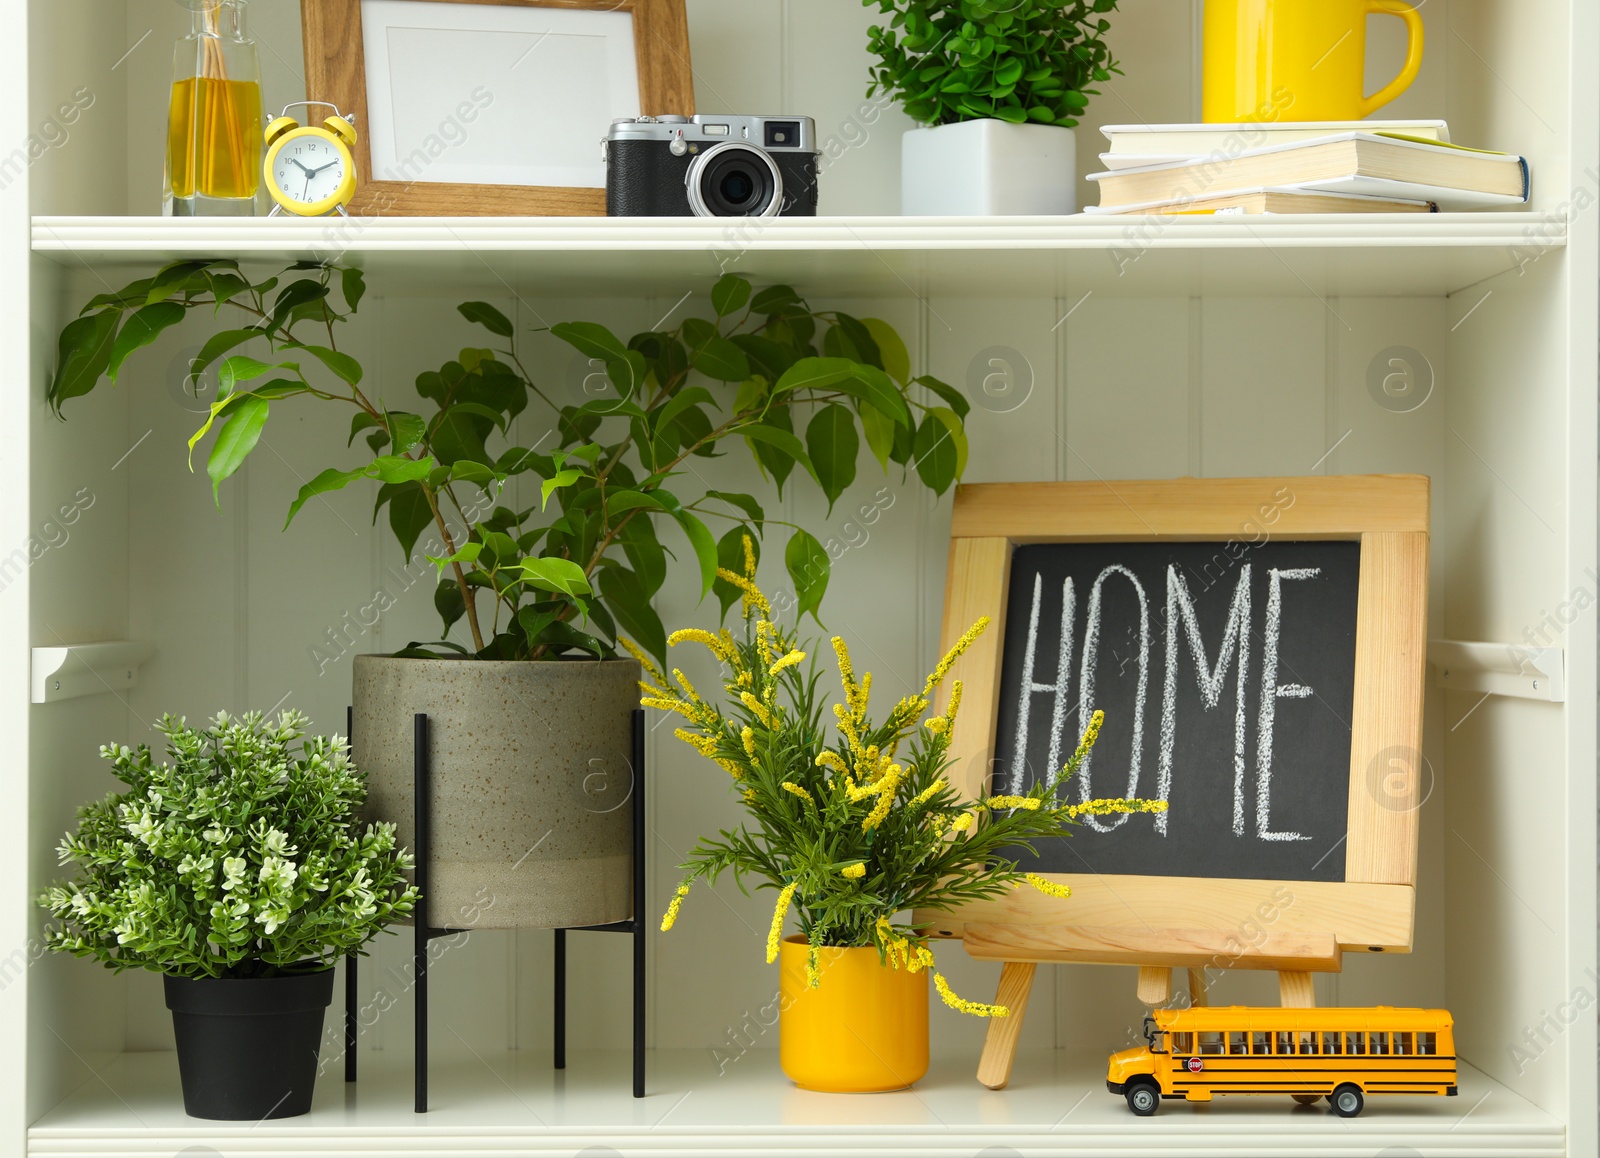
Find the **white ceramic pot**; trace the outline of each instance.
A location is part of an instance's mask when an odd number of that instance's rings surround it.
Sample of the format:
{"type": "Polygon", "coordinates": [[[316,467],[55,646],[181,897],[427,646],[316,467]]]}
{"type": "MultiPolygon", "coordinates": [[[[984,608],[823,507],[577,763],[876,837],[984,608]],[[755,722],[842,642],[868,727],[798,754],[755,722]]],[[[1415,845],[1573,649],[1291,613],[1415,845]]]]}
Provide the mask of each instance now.
{"type": "Polygon", "coordinates": [[[1076,210],[1074,130],[1051,125],[1013,124],[992,118],[908,131],[902,138],[902,212],[909,216],[990,216],[1075,214],[1076,210]]]}

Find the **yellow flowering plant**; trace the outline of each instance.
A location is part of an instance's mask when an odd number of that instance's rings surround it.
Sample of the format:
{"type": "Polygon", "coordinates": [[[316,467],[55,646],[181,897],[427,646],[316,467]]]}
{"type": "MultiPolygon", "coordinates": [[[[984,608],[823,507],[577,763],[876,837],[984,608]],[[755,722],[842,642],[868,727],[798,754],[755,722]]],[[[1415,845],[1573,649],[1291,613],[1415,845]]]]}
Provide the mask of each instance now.
{"type": "MultiPolygon", "coordinates": [[[[1099,799],[1074,805],[1062,803],[1060,789],[1074,776],[1097,738],[1104,714],[1096,712],[1066,766],[1024,795],[963,796],[949,783],[951,741],[961,699],[961,681],[952,683],[943,714],[929,716],[932,700],[956,661],[990,622],[981,618],[944,656],[919,692],[902,698],[877,722],[869,714],[872,674],[856,676],[845,640],[831,640],[842,694],[829,729],[818,690],[824,672],[801,648],[794,630],[774,622],[770,605],[755,582],[755,554],[747,541],[744,573],[723,569],[718,576],[739,590],[744,610],[743,633],[689,629],[673,633],[668,644],[699,643],[723,665],[727,698],[721,705],[706,697],[675,667],[669,677],[639,649],[632,649],[647,671],[642,705],[685,717],[675,735],[728,773],[748,812],[742,826],[700,841],[687,861],[660,928],[671,930],[696,879],[713,883],[728,869],[743,891],[748,876],[778,892],[766,945],[766,960],[774,961],[791,911],[811,947],[809,984],[819,985],[818,950],[822,947],[876,947],[886,965],[915,972],[936,967],[933,952],[918,930],[893,918],[910,910],[952,908],[1028,886],[1060,898],[1070,894],[1065,886],[1022,868],[1003,853],[1064,835],[1080,815],[1162,810],[1164,802],[1099,799]]],[[[1007,1009],[960,999],[935,969],[934,985],[950,1007],[980,1016],[1006,1016],[1007,1009]]]]}

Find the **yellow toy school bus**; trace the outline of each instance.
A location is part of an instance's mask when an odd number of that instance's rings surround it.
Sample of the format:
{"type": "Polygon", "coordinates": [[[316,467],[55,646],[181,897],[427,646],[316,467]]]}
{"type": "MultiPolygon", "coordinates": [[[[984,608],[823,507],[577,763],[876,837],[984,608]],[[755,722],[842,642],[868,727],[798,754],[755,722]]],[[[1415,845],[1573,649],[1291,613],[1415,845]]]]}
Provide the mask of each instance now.
{"type": "Polygon", "coordinates": [[[1337,1115],[1352,1118],[1361,1112],[1366,1094],[1408,1094],[1457,1095],[1457,1070],[1451,1016],[1447,1011],[1397,1008],[1265,1008],[1238,1006],[1157,1011],[1145,1018],[1146,1047],[1115,1052],[1109,1060],[1107,1086],[1111,1093],[1124,1095],[1133,1114],[1153,1115],[1162,1097],[1204,1102],[1219,1094],[1286,1094],[1305,1105],[1326,1096],[1337,1115]]]}

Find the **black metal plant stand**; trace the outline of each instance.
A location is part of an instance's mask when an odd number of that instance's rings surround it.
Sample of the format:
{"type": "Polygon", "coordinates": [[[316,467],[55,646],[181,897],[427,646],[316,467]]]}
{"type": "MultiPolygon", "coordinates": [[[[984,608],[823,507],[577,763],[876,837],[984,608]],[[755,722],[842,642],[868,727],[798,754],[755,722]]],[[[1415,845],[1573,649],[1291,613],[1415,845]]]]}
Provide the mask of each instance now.
{"type": "MultiPolygon", "coordinates": [[[[645,1097],[645,927],[643,911],[645,892],[644,711],[636,708],[631,714],[633,857],[633,916],[630,920],[585,927],[554,929],[554,1069],[566,1068],[566,934],[570,931],[620,932],[633,934],[633,1097],[645,1097]]],[[[428,1000],[427,947],[431,940],[467,930],[431,926],[428,920],[428,881],[431,856],[431,768],[428,739],[428,716],[421,712],[414,716],[414,779],[413,783],[415,882],[421,896],[414,912],[413,991],[415,1014],[415,1113],[428,1112],[428,1000]]],[[[352,954],[346,957],[345,994],[345,1082],[357,1081],[358,1004],[358,957],[352,954]]],[[[347,735],[353,733],[353,708],[347,712],[347,735]]]]}

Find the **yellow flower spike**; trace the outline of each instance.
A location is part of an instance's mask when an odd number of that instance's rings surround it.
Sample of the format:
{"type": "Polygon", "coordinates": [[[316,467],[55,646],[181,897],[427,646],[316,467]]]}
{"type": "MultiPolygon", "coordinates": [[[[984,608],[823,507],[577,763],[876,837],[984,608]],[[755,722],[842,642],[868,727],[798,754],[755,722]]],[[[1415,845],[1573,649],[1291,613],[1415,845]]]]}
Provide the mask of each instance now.
{"type": "Polygon", "coordinates": [[[753,684],[753,676],[751,672],[745,670],[741,670],[738,677],[737,683],[740,688],[750,688],[753,684]]]}
{"type": "Polygon", "coordinates": [[[758,610],[764,615],[770,615],[771,611],[768,601],[752,579],[720,567],[717,572],[717,576],[737,588],[743,593],[742,598],[743,614],[747,619],[753,609],[758,610]]]}
{"type": "Polygon", "coordinates": [[[747,533],[741,536],[745,565],[745,576],[753,581],[756,573],[757,563],[753,541],[747,533]]]}
{"type": "Polygon", "coordinates": [[[797,650],[791,650],[772,664],[768,669],[768,676],[775,675],[786,668],[796,665],[805,659],[807,653],[797,650]]]}
{"type": "Polygon", "coordinates": [[[843,877],[853,880],[860,880],[866,875],[866,866],[864,862],[859,862],[844,867],[840,870],[843,877]]]}
{"type": "Polygon", "coordinates": [[[862,746],[859,734],[849,713],[844,705],[834,704],[833,709],[841,732],[845,737],[852,754],[859,760],[864,757],[865,751],[862,746]]]}
{"type": "Polygon", "coordinates": [[[1081,761],[1093,747],[1097,739],[1104,721],[1104,711],[1097,710],[1092,714],[1090,722],[1072,758],[1075,761],[1081,761]]]}
{"type": "Polygon", "coordinates": [[[660,932],[668,932],[673,928],[682,906],[684,899],[688,896],[690,889],[689,883],[685,882],[677,888],[660,925],[660,932]]]}
{"type": "Polygon", "coordinates": [[[694,748],[703,755],[710,757],[715,757],[719,748],[718,742],[715,738],[694,733],[682,728],[677,728],[674,732],[674,736],[694,748]]]}
{"type": "Polygon", "coordinates": [[[924,722],[924,727],[933,735],[943,735],[948,731],[949,721],[943,717],[934,717],[924,722]]]}
{"type": "Polygon", "coordinates": [[[675,693],[668,688],[659,687],[647,681],[637,681],[637,686],[646,697],[669,699],[675,698],[675,693]]]}
{"type": "Polygon", "coordinates": [[[1030,811],[1037,811],[1041,805],[1041,800],[1035,797],[1017,796],[994,796],[983,802],[983,805],[991,810],[1001,810],[1020,809],[1030,811]]]}
{"type": "Polygon", "coordinates": [[[756,751],[755,739],[753,729],[747,725],[742,728],[740,735],[742,745],[747,756],[754,758],[756,751]]]}
{"type": "Polygon", "coordinates": [[[781,784],[781,788],[785,791],[802,799],[814,806],[816,802],[809,791],[802,786],[790,781],[786,781],[781,784]]]}
{"type": "Polygon", "coordinates": [[[873,676],[870,671],[863,674],[857,692],[857,700],[854,711],[857,722],[859,724],[864,722],[867,710],[873,676]]]}
{"type": "Polygon", "coordinates": [[[845,782],[848,797],[853,802],[858,802],[869,797],[877,796],[881,789],[877,786],[857,786],[853,779],[847,776],[845,782]]]}
{"type": "Polygon", "coordinates": [[[796,883],[791,882],[782,889],[776,903],[767,941],[766,961],[769,965],[776,960],[785,916],[796,888],[796,883]]]}
{"type": "Polygon", "coordinates": [[[943,680],[956,661],[986,628],[990,622],[989,616],[981,617],[959,638],[957,642],[941,660],[927,680],[923,692],[924,697],[929,696],[943,680]]]}
{"type": "Polygon", "coordinates": [[[1135,799],[1095,799],[1071,806],[1065,810],[1067,816],[1074,819],[1083,815],[1103,816],[1117,814],[1156,813],[1168,811],[1168,803],[1164,801],[1135,799]]]}
{"type": "Polygon", "coordinates": [[[849,767],[838,754],[830,750],[826,750],[818,754],[815,760],[816,766],[826,768],[839,775],[848,776],[850,772],[849,767]]]}
{"type": "Polygon", "coordinates": [[[942,835],[949,826],[949,820],[943,813],[935,813],[930,818],[930,825],[935,834],[942,835]]]}
{"type": "MultiPolygon", "coordinates": [[[[727,771],[734,780],[742,780],[746,771],[733,760],[725,757],[713,757],[716,763],[727,771]]],[[[747,800],[748,803],[754,800],[747,800]]]]}
{"type": "Polygon", "coordinates": [[[957,680],[952,683],[949,703],[944,716],[949,727],[953,727],[961,702],[963,689],[963,681],[957,680]]]}
{"type": "Polygon", "coordinates": [[[649,656],[636,644],[631,640],[625,637],[619,637],[619,641],[623,646],[640,664],[645,673],[657,682],[662,684],[666,683],[666,677],[649,656]]]}
{"type": "Polygon", "coordinates": [[[975,820],[974,814],[969,812],[958,816],[951,824],[952,831],[957,832],[964,832],[972,828],[975,820]]]}
{"type": "Polygon", "coordinates": [[[1069,886],[1048,880],[1039,874],[1030,872],[1025,875],[1025,881],[1038,891],[1048,896],[1063,899],[1071,897],[1071,890],[1069,886]]]}
{"type": "Polygon", "coordinates": [[[743,800],[747,805],[754,806],[757,801],[757,792],[752,787],[744,790],[741,795],[743,800]]]}
{"type": "Polygon", "coordinates": [[[903,771],[900,765],[896,764],[891,766],[874,788],[878,796],[878,801],[861,826],[864,833],[879,826],[888,815],[903,771]]]}
{"type": "Polygon", "coordinates": [[[964,1000],[952,991],[943,975],[934,972],[935,987],[946,1005],[957,1011],[980,1017],[1006,1017],[1010,1015],[1009,1009],[999,1005],[990,1005],[964,1000]]]}
{"type": "Polygon", "coordinates": [[[807,981],[807,987],[811,989],[820,988],[819,946],[813,941],[808,948],[806,967],[807,981]]]}
{"type": "Polygon", "coordinates": [[[847,644],[842,637],[834,636],[831,641],[835,654],[848,709],[853,715],[856,711],[857,686],[855,681],[847,644]]]}
{"type": "Polygon", "coordinates": [[[674,711],[682,714],[693,722],[698,722],[696,714],[690,705],[680,700],[672,700],[655,697],[645,697],[640,700],[641,707],[648,707],[666,711],[674,711]]]}
{"type": "Polygon", "coordinates": [[[773,714],[769,710],[755,695],[747,691],[740,694],[740,700],[752,713],[765,728],[772,729],[776,727],[773,714]]]}
{"type": "Polygon", "coordinates": [[[946,782],[942,777],[934,781],[929,787],[908,802],[908,807],[917,807],[923,805],[935,795],[945,786],[946,782]]]}
{"type": "Polygon", "coordinates": [[[699,642],[709,650],[721,661],[732,662],[737,650],[727,647],[721,637],[703,629],[688,628],[675,631],[668,639],[668,645],[672,647],[685,642],[699,642]]]}
{"type": "Polygon", "coordinates": [[[697,704],[704,703],[696,689],[680,669],[674,668],[672,674],[674,678],[684,690],[691,704],[697,704]]]}

